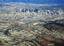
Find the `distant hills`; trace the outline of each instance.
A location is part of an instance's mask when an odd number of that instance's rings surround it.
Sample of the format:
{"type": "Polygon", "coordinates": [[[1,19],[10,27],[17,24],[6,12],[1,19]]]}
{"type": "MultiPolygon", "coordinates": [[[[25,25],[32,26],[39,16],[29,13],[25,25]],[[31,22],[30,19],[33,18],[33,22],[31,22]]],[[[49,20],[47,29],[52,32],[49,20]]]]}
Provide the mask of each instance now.
{"type": "Polygon", "coordinates": [[[48,5],[50,4],[37,4],[25,3],[0,3],[0,10],[3,14],[4,11],[4,13],[8,12],[6,13],[13,12],[28,12],[26,11],[31,12],[40,12],[50,10],[49,12],[53,11],[51,12],[55,13],[53,12],[54,10],[58,11],[60,9],[64,11],[64,6],[56,4],[53,5],[53,4],[48,5]]]}

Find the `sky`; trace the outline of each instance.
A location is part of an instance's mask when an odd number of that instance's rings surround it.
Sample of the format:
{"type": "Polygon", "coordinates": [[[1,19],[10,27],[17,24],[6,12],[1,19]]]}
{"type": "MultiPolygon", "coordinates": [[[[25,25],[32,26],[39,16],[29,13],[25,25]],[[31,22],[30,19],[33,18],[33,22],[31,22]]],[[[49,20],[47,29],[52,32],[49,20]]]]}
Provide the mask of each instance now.
{"type": "Polygon", "coordinates": [[[27,3],[31,3],[42,4],[59,4],[64,5],[64,0],[0,0],[0,3],[9,2],[20,2],[27,3]]]}

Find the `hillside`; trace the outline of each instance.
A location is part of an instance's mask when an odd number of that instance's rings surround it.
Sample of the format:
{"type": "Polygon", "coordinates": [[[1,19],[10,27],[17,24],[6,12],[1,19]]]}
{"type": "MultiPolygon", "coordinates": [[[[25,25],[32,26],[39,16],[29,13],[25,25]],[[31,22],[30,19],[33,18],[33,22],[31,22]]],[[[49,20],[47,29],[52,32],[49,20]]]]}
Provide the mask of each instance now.
{"type": "Polygon", "coordinates": [[[6,3],[4,4],[0,4],[0,46],[64,46],[64,7],[62,6],[53,6],[49,5],[45,4],[47,5],[37,4],[27,4],[13,3],[6,3]]]}

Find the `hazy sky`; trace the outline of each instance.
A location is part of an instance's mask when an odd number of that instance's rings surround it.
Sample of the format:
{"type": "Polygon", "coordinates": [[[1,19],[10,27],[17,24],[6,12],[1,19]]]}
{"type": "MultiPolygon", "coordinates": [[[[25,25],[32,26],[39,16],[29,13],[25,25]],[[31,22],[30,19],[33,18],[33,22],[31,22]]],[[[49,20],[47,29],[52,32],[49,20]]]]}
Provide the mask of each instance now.
{"type": "Polygon", "coordinates": [[[64,0],[0,0],[0,2],[19,2],[30,3],[36,3],[45,4],[43,3],[48,4],[60,4],[64,5],[64,0]]]}

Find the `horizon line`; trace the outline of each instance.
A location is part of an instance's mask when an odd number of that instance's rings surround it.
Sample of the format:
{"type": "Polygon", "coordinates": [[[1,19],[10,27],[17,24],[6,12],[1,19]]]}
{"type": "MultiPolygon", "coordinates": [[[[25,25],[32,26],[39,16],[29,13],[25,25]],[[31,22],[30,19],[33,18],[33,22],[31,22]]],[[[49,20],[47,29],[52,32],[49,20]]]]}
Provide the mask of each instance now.
{"type": "Polygon", "coordinates": [[[33,5],[37,5],[48,6],[64,6],[64,5],[60,4],[49,4],[45,3],[41,4],[37,3],[30,3],[18,2],[20,3],[16,2],[6,2],[4,3],[0,2],[0,4],[24,4],[33,5]]]}

